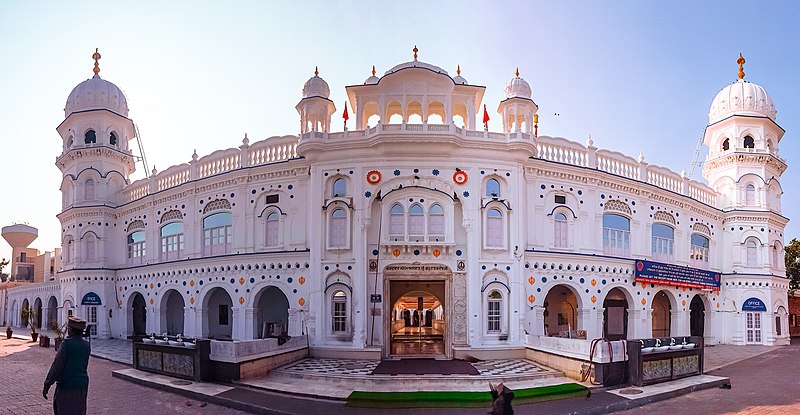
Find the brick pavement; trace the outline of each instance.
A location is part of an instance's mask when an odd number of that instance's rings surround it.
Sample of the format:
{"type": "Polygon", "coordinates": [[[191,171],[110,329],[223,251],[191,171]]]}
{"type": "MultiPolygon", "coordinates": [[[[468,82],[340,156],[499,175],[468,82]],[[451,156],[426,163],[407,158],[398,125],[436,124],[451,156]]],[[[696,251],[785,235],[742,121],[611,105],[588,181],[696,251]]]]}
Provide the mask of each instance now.
{"type": "MultiPolygon", "coordinates": [[[[173,394],[145,387],[112,377],[111,372],[128,366],[92,357],[89,364],[90,385],[88,398],[89,404],[89,414],[211,414],[246,414],[242,412],[210,404],[201,408],[201,402],[173,394]]],[[[44,379],[54,356],[54,350],[50,348],[41,348],[28,341],[1,338],[0,343],[0,415],[38,415],[52,413],[52,398],[55,388],[51,388],[49,400],[45,401],[40,394],[44,379]]]]}

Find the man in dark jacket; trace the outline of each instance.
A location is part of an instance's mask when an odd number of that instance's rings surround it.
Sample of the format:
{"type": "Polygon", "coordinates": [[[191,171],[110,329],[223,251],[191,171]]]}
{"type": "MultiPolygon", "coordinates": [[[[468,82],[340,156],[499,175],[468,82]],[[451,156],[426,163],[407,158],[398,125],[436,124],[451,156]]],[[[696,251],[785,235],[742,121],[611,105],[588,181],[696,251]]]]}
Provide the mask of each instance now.
{"type": "Polygon", "coordinates": [[[496,388],[490,384],[490,391],[493,399],[492,406],[492,410],[488,414],[495,415],[513,415],[514,413],[511,402],[514,397],[514,393],[501,382],[496,388]]]}
{"type": "Polygon", "coordinates": [[[88,375],[87,369],[90,353],[90,344],[81,337],[87,322],[77,317],[69,317],[68,324],[68,337],[62,342],[49,371],[42,392],[45,399],[51,386],[57,382],[56,390],[53,400],[54,415],[85,415],[87,410],[88,375]]]}

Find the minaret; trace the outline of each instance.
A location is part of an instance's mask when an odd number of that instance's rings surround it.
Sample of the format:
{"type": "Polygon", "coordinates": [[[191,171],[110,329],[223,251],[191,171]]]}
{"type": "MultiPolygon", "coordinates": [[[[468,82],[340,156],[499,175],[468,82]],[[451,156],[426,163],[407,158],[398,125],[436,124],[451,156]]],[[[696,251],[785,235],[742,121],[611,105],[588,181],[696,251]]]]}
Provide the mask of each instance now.
{"type": "Polygon", "coordinates": [[[305,83],[303,89],[303,97],[296,107],[301,119],[301,134],[311,131],[322,132],[326,133],[330,131],[330,123],[332,114],[336,111],[335,104],[329,99],[330,91],[328,84],[319,76],[318,67],[315,67],[314,76],[305,83]]]}
{"type": "Polygon", "coordinates": [[[507,133],[517,132],[521,131],[530,134],[534,134],[534,118],[539,119],[536,115],[539,106],[531,99],[532,95],[531,87],[524,79],[519,76],[519,67],[515,72],[515,77],[509,81],[504,90],[506,99],[500,102],[497,112],[501,115],[503,122],[503,130],[507,133]]]}

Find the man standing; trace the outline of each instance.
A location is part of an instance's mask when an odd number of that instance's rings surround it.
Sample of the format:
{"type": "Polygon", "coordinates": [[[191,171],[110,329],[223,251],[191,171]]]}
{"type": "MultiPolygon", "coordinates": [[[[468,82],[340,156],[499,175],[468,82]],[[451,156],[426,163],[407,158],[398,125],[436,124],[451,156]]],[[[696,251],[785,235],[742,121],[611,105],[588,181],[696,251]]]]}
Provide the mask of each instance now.
{"type": "Polygon", "coordinates": [[[56,391],[53,400],[54,415],[85,415],[87,410],[88,375],[87,369],[90,353],[90,344],[81,337],[86,326],[86,321],[76,317],[69,317],[67,325],[68,329],[68,337],[62,342],[49,371],[42,392],[45,399],[52,384],[57,383],[56,391]]]}

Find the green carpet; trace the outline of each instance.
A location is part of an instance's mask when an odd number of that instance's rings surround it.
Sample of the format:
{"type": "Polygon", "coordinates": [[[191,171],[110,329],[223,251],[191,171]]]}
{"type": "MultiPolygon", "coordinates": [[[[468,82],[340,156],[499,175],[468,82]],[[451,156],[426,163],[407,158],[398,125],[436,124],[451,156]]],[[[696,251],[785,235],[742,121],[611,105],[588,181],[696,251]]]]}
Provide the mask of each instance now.
{"type": "MultiPolygon", "coordinates": [[[[434,391],[412,392],[375,392],[353,391],[347,400],[347,406],[373,408],[411,408],[434,407],[488,407],[491,403],[491,396],[489,392],[434,391]]],[[[514,390],[513,404],[523,404],[535,402],[586,396],[588,392],[587,388],[581,385],[573,383],[562,384],[542,387],[514,390]]]]}

